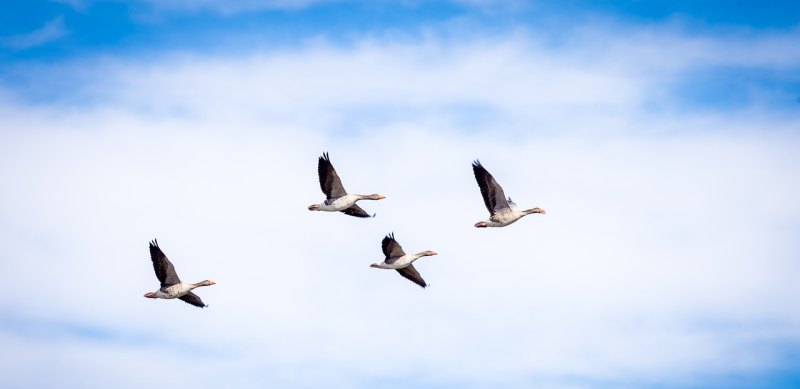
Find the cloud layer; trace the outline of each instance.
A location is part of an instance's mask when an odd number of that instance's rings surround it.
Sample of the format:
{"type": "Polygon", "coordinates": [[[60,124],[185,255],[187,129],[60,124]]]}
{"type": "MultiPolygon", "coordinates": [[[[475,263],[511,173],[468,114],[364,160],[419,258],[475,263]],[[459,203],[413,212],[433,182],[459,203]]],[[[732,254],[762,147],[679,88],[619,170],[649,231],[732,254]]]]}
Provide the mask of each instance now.
{"type": "Polygon", "coordinates": [[[44,26],[29,33],[21,34],[4,38],[0,41],[0,45],[13,49],[21,50],[39,46],[52,42],[61,38],[69,33],[65,26],[63,17],[59,16],[45,23],[44,26]]]}
{"type": "Polygon", "coordinates": [[[2,283],[0,336],[17,357],[0,366],[0,384],[76,387],[140,387],[150,382],[237,386],[315,387],[436,386],[494,387],[713,386],[714,379],[734,374],[757,376],[794,367],[785,355],[797,350],[799,316],[793,306],[796,294],[798,207],[797,109],[776,108],[758,93],[737,111],[686,107],[673,87],[701,69],[721,67],[769,69],[779,73],[800,66],[796,50],[786,50],[796,34],[688,37],[671,27],[618,34],[627,27],[604,25],[580,32],[555,47],[527,31],[456,41],[438,36],[412,41],[369,37],[347,47],[312,41],[302,48],[221,56],[175,55],[150,61],[125,58],[73,62],[35,70],[41,85],[74,85],[37,102],[21,91],[6,87],[0,107],[0,177],[10,190],[0,191],[0,238],[10,279],[2,283]],[[384,193],[387,199],[362,205],[379,217],[368,221],[305,210],[322,198],[315,175],[317,156],[327,150],[348,189],[356,193],[384,193]],[[548,211],[501,230],[477,230],[471,225],[487,216],[468,164],[478,157],[521,207],[540,206],[548,211]],[[146,300],[140,296],[156,287],[145,245],[156,236],[184,280],[214,279],[219,285],[198,291],[211,308],[201,311],[180,302],[146,300]],[[432,286],[424,291],[393,273],[368,268],[380,255],[380,238],[393,230],[406,251],[436,250],[440,256],[422,259],[416,267],[432,286]],[[61,367],[50,375],[40,375],[44,365],[61,367]],[[170,368],[148,368],[167,359],[170,368]]]}

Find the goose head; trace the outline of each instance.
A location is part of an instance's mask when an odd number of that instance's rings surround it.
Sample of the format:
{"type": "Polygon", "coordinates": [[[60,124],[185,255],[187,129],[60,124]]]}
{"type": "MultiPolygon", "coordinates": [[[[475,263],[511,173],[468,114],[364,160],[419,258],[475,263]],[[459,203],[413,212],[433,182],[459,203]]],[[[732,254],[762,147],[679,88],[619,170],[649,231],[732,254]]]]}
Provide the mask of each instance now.
{"type": "Polygon", "coordinates": [[[374,263],[369,266],[372,268],[381,268],[380,264],[378,263],[374,263]]]}
{"type": "Polygon", "coordinates": [[[529,213],[527,214],[536,213],[544,214],[546,213],[545,210],[542,209],[538,207],[534,207],[536,208],[531,209],[525,212],[529,213]]]}
{"type": "Polygon", "coordinates": [[[380,194],[372,194],[367,197],[372,200],[378,200],[383,199],[386,197],[380,194]]]}
{"type": "Polygon", "coordinates": [[[144,293],[144,297],[153,299],[157,298],[157,294],[154,292],[149,292],[145,294],[144,293]]]}
{"type": "Polygon", "coordinates": [[[426,251],[421,254],[424,256],[432,256],[439,255],[436,252],[429,250],[426,251]]]}
{"type": "Polygon", "coordinates": [[[308,210],[313,211],[315,211],[319,210],[320,206],[320,204],[313,204],[308,206],[308,210]]]}
{"type": "Polygon", "coordinates": [[[217,283],[211,280],[204,280],[199,283],[201,287],[202,286],[209,286],[214,285],[217,283]]]}
{"type": "Polygon", "coordinates": [[[484,221],[483,221],[476,223],[474,226],[477,228],[486,228],[487,226],[486,222],[484,221]]]}

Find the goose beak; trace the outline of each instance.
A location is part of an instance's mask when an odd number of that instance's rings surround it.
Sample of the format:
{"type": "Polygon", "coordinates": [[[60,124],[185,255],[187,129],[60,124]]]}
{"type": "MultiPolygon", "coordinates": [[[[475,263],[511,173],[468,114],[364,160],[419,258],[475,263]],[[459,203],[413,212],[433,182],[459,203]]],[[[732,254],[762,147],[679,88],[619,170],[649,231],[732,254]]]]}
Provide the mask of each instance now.
{"type": "Polygon", "coordinates": [[[370,267],[373,268],[378,268],[380,267],[376,264],[371,264],[370,267]]]}
{"type": "Polygon", "coordinates": [[[317,210],[321,207],[320,206],[319,204],[313,204],[309,206],[308,205],[308,210],[313,211],[317,210]]]}
{"type": "Polygon", "coordinates": [[[479,222],[475,224],[474,227],[479,228],[486,228],[486,226],[485,222],[479,222]]]}

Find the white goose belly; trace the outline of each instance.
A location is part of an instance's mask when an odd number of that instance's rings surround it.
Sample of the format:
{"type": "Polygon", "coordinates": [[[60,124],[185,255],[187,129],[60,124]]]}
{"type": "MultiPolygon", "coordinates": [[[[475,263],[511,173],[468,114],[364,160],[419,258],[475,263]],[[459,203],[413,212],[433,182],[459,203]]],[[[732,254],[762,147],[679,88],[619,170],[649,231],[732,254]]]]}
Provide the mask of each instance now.
{"type": "Polygon", "coordinates": [[[172,299],[181,297],[191,291],[189,285],[183,283],[179,283],[160,290],[156,292],[159,298],[168,299],[172,299]]]}
{"type": "Polygon", "coordinates": [[[501,227],[509,225],[515,222],[525,215],[524,213],[516,211],[511,211],[513,212],[509,212],[497,213],[489,218],[490,220],[497,223],[501,227]]]}
{"type": "Polygon", "coordinates": [[[338,212],[349,208],[356,203],[359,199],[358,195],[350,194],[341,197],[334,200],[332,203],[328,204],[323,203],[319,209],[323,211],[338,212]]]}
{"type": "Polygon", "coordinates": [[[406,255],[399,258],[394,262],[386,265],[386,268],[391,269],[400,269],[406,267],[412,263],[414,259],[411,255],[406,255]]]}

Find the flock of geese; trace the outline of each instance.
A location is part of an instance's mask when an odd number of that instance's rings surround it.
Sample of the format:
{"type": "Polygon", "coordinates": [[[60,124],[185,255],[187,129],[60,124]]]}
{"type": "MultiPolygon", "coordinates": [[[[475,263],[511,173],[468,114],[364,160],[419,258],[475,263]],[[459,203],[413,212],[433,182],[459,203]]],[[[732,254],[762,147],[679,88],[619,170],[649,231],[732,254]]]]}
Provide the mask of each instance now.
{"type": "MultiPolygon", "coordinates": [[[[317,160],[320,186],[327,199],[321,203],[309,205],[308,209],[312,211],[341,212],[348,215],[361,218],[374,217],[355,204],[361,200],[380,200],[386,197],[379,194],[364,195],[347,193],[326,152],[317,160]]],[[[476,228],[497,227],[505,227],[530,214],[538,213],[545,214],[544,210],[538,207],[521,211],[514,210],[515,205],[510,197],[506,197],[502,188],[488,171],[476,160],[471,165],[486,207],[490,214],[489,219],[475,223],[476,228]]],[[[144,297],[155,299],[178,299],[195,306],[203,308],[207,306],[192,290],[199,287],[214,285],[215,281],[207,280],[196,283],[183,283],[178,276],[173,265],[159,247],[157,240],[152,240],[149,245],[151,258],[156,275],[160,283],[158,291],[146,293],[144,297]]],[[[412,263],[422,257],[437,255],[437,253],[429,250],[415,254],[406,254],[392,233],[383,238],[381,245],[385,258],[382,262],[370,264],[370,268],[393,269],[405,278],[424,288],[428,286],[412,263]]]]}

